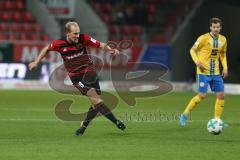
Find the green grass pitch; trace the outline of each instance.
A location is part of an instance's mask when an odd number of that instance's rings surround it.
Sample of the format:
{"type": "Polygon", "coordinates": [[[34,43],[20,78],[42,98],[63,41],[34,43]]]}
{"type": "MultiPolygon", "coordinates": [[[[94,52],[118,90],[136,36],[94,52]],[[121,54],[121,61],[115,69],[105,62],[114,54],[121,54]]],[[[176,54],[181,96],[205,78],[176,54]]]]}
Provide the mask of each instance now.
{"type": "Polygon", "coordinates": [[[235,160],[240,158],[239,148],[240,144],[240,119],[239,96],[227,95],[223,117],[224,121],[230,125],[225,129],[223,133],[217,136],[209,134],[206,129],[207,121],[213,117],[215,97],[212,93],[194,110],[191,116],[191,120],[185,128],[180,127],[178,121],[178,116],[183,110],[194,93],[170,93],[154,98],[138,99],[135,107],[129,107],[125,102],[120,101],[119,105],[113,112],[126,121],[127,129],[123,132],[119,130],[107,120],[101,117],[94,120],[86,131],[84,136],[80,137],[75,137],[74,132],[79,126],[79,122],[67,122],[59,120],[54,113],[54,105],[62,99],[70,99],[74,100],[72,108],[72,112],[77,113],[86,111],[89,104],[87,99],[80,97],[60,94],[53,91],[0,91],[0,159],[3,160],[68,160],[89,160],[87,159],[104,160],[109,159],[114,160],[137,159],[154,160],[158,159],[171,160],[214,160],[218,159],[225,160],[235,160]],[[148,115],[156,115],[148,119],[148,115]]]}

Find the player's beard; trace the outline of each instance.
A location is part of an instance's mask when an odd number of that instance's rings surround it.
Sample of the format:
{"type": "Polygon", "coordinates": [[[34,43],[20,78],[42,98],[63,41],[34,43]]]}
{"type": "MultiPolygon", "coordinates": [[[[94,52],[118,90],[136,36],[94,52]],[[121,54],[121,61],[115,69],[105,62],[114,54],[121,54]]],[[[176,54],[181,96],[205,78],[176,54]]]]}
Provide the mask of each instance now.
{"type": "Polygon", "coordinates": [[[78,43],[78,38],[77,38],[73,40],[73,43],[78,43]]]}
{"type": "Polygon", "coordinates": [[[219,35],[220,31],[212,31],[213,36],[216,37],[219,35]]]}
{"type": "Polygon", "coordinates": [[[71,38],[73,39],[68,39],[68,42],[71,44],[77,44],[78,42],[78,38],[71,38]]]}

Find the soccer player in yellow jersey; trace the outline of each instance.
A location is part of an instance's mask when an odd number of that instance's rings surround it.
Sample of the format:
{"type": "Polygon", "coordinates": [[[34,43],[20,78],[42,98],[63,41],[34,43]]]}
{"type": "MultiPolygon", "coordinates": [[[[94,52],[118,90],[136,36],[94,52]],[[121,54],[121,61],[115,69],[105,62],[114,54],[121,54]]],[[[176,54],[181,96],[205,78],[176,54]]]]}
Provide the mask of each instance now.
{"type": "Polygon", "coordinates": [[[224,87],[223,78],[228,77],[228,71],[226,54],[227,48],[227,41],[224,36],[220,34],[220,32],[222,25],[222,21],[218,18],[215,17],[210,19],[210,32],[202,35],[199,37],[193,46],[190,51],[192,59],[196,65],[197,69],[198,89],[198,94],[194,97],[191,100],[184,111],[181,115],[180,120],[180,126],[186,126],[186,121],[188,116],[195,106],[205,98],[208,88],[208,84],[212,90],[216,93],[215,113],[214,117],[217,119],[220,119],[223,111],[224,103],[224,87]],[[220,61],[223,67],[222,73],[220,73],[219,65],[220,61]]]}

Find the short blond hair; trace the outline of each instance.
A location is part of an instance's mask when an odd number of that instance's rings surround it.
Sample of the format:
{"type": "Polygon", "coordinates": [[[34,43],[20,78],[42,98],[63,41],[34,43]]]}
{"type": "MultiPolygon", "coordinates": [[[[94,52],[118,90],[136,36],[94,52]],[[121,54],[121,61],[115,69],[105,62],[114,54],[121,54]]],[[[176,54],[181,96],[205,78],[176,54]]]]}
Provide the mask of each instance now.
{"type": "Polygon", "coordinates": [[[71,31],[71,26],[74,26],[79,27],[78,23],[75,21],[70,21],[66,23],[64,28],[65,32],[66,33],[70,33],[71,31]]]}

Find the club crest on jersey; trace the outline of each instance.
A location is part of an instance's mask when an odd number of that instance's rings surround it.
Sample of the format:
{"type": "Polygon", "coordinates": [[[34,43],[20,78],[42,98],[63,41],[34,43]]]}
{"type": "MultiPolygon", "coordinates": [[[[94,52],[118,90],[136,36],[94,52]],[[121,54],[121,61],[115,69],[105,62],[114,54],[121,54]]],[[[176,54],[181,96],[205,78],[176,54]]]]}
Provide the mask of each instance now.
{"type": "Polygon", "coordinates": [[[219,41],[219,44],[222,48],[224,44],[222,41],[219,41]]]}

